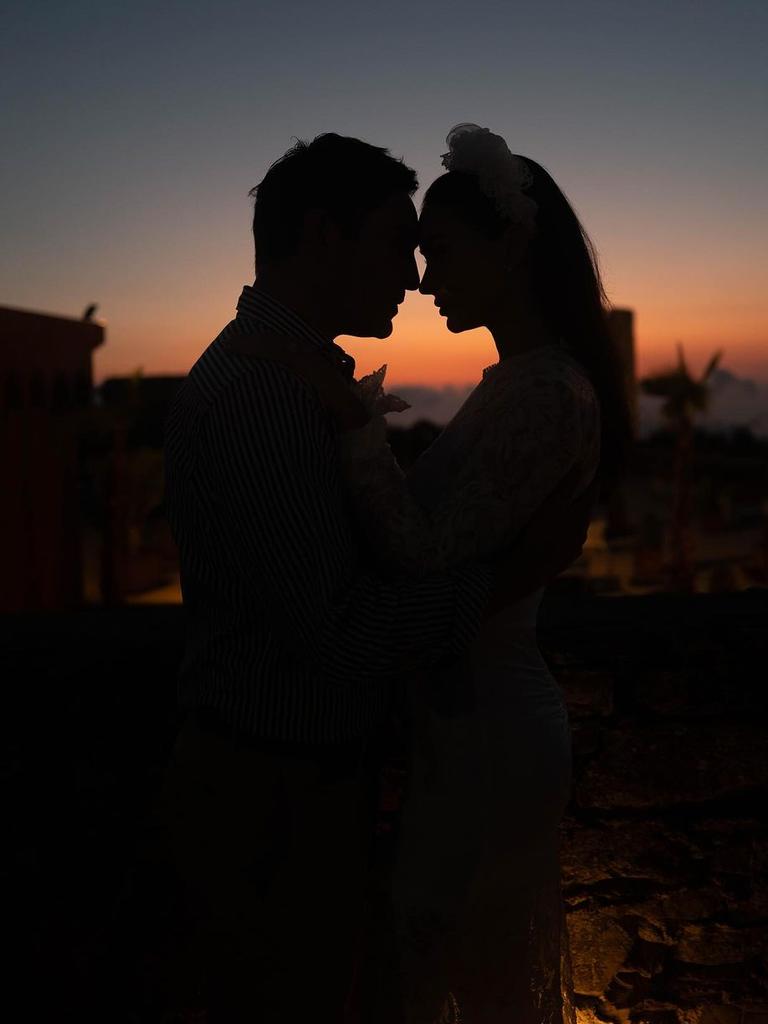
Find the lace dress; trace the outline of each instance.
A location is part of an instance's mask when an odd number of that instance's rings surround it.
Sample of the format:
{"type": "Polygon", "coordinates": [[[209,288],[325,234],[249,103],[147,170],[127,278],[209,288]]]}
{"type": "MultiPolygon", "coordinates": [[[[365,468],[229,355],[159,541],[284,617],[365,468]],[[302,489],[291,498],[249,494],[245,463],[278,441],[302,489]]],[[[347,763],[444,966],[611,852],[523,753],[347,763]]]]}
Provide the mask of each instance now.
{"type": "MultiPolygon", "coordinates": [[[[557,830],[570,786],[570,733],[561,694],[538,650],[534,628],[542,592],[535,593],[488,621],[462,661],[407,681],[412,734],[412,775],[404,808],[392,889],[399,958],[397,977],[403,1007],[399,1019],[412,1024],[462,1021],[466,1024],[556,1024],[574,1019],[568,995],[567,945],[560,892],[557,830]]],[[[519,354],[489,368],[450,424],[405,477],[375,427],[347,436],[342,458],[356,515],[383,564],[396,573],[427,573],[506,549],[549,493],[575,466],[581,470],[575,493],[587,486],[596,472],[599,455],[599,411],[595,394],[581,367],[559,346],[549,345],[519,354]]],[[[389,1009],[381,1021],[397,1022],[389,1009]]]]}

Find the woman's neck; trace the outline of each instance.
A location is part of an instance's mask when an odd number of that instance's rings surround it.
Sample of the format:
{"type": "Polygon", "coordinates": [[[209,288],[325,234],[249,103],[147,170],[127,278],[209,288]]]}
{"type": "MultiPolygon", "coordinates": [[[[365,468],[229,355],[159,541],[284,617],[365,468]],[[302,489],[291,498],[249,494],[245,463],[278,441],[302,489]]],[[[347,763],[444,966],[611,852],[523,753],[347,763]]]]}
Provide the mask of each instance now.
{"type": "Polygon", "coordinates": [[[512,356],[547,345],[557,343],[558,338],[538,311],[529,307],[517,306],[506,308],[493,323],[488,325],[501,361],[512,356]]]}

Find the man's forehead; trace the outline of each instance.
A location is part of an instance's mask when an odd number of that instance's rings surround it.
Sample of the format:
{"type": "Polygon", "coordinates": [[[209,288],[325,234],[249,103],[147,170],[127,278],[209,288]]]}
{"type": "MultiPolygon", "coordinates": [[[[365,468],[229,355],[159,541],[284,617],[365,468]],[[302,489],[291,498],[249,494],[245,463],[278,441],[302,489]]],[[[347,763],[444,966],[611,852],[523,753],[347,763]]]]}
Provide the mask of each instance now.
{"type": "Polygon", "coordinates": [[[372,218],[394,230],[411,233],[415,239],[418,228],[418,218],[414,204],[410,197],[404,193],[399,193],[391,196],[379,207],[372,213],[372,218]]]}

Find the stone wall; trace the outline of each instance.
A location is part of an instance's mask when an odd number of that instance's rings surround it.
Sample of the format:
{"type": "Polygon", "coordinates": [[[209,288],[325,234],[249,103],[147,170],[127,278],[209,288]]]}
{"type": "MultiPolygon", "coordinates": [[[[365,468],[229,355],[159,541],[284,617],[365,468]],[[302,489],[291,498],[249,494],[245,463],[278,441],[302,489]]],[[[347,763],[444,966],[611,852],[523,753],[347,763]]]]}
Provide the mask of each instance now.
{"type": "Polygon", "coordinates": [[[563,874],[579,1020],[589,1024],[596,1021],[630,1021],[659,1024],[768,1024],[768,730],[766,721],[768,674],[768,602],[764,591],[719,598],[658,596],[591,603],[591,616],[575,605],[553,609],[542,632],[542,644],[569,703],[574,740],[575,791],[563,831],[563,874]]]}

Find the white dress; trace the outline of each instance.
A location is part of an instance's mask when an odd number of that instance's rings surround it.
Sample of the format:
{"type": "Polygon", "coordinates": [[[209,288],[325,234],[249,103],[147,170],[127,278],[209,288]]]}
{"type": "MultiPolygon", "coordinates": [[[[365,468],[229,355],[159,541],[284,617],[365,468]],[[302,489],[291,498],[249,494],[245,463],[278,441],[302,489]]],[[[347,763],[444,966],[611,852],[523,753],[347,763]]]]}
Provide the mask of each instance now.
{"type": "MultiPolygon", "coordinates": [[[[567,991],[567,950],[560,893],[557,830],[570,786],[570,733],[562,696],[537,647],[535,629],[541,590],[487,621],[463,661],[413,678],[408,684],[412,729],[412,775],[404,808],[392,892],[400,952],[399,983],[407,1024],[460,1020],[470,1024],[556,1024],[573,1018],[567,991]]],[[[574,495],[590,484],[598,466],[600,426],[597,398],[583,370],[559,345],[546,345],[509,358],[487,369],[459,412],[404,478],[387,445],[348,440],[343,460],[354,507],[371,543],[390,569],[409,574],[440,570],[505,550],[564,476],[578,466],[574,495]]]]}

